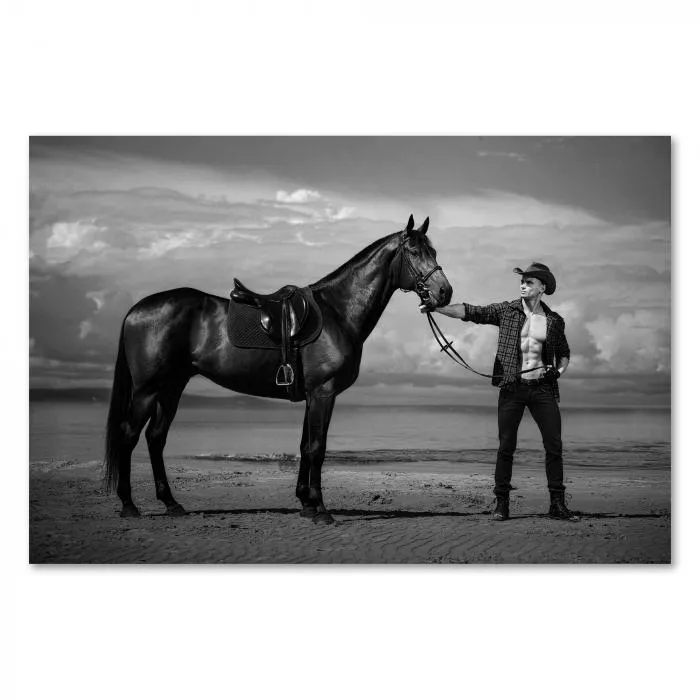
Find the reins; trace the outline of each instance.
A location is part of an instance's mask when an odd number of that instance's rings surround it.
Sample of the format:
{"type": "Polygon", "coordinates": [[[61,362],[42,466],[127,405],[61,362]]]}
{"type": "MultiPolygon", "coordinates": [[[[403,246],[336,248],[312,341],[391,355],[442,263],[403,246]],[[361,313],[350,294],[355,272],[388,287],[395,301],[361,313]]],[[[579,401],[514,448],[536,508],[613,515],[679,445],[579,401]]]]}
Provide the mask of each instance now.
{"type": "MultiPolygon", "coordinates": [[[[448,357],[462,367],[480,376],[487,378],[504,378],[506,375],[494,375],[482,373],[476,370],[470,366],[453,346],[453,342],[448,340],[434,318],[432,312],[426,311],[427,319],[431,330],[439,346],[441,352],[445,352],[448,357]]],[[[517,372],[516,375],[522,375],[540,369],[547,369],[543,366],[517,372]]]]}

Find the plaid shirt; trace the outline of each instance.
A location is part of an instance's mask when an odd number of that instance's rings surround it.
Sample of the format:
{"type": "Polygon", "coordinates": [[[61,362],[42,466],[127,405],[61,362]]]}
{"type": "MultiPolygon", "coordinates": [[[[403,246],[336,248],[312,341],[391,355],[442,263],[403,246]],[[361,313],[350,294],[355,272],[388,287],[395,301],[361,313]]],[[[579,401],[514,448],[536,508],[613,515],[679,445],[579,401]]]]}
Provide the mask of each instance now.
{"type": "MultiPolygon", "coordinates": [[[[521,299],[486,305],[476,306],[464,303],[465,314],[463,320],[481,324],[489,324],[499,326],[499,334],[498,345],[494,364],[492,385],[502,387],[515,384],[519,377],[518,373],[522,369],[521,332],[526,319],[521,299]]],[[[560,359],[570,357],[570,350],[565,334],[565,320],[545,304],[540,302],[546,317],[546,336],[542,356],[543,364],[556,366],[560,359]]],[[[553,380],[554,397],[559,400],[558,382],[553,380]]]]}

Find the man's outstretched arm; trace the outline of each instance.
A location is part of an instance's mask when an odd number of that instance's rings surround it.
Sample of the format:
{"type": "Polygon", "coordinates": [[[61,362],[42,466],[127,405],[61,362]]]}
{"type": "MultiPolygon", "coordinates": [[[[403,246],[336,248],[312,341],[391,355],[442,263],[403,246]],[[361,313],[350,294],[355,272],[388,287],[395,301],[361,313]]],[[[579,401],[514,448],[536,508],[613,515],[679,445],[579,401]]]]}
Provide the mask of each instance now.
{"type": "MultiPolygon", "coordinates": [[[[506,303],[504,302],[500,304],[491,304],[484,306],[477,306],[466,303],[451,304],[446,306],[434,308],[434,311],[450,317],[456,318],[465,321],[470,321],[479,324],[485,324],[500,325],[500,315],[506,303]]],[[[420,309],[423,314],[429,310],[425,306],[421,306],[420,309]]]]}

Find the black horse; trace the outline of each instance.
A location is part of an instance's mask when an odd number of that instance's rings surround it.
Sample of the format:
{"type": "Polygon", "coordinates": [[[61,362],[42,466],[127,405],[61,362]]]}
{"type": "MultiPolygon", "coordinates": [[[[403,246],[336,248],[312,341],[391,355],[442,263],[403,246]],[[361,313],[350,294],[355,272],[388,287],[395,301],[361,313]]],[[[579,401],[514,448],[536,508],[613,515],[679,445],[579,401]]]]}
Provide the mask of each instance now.
{"type": "MultiPolygon", "coordinates": [[[[105,480],[108,488],[115,488],[122,502],[121,517],[135,517],[140,514],[131,496],[131,454],[147,421],[146,436],[158,499],[164,503],[170,516],[182,515],[186,512],[174,498],[167,479],[163,456],[167,435],[183,391],[190,378],[199,374],[228,389],[256,396],[289,399],[288,389],[275,383],[275,371],[279,362],[279,351],[236,348],[227,338],[227,316],[230,300],[189,288],[180,288],[151,295],[131,307],[122,324],[106,433],[105,480]]],[[[301,514],[323,524],[334,522],[322,499],[321,472],[325,455],[327,434],[336,396],[353,384],[358,377],[363,345],[377,323],[395,290],[416,291],[423,302],[431,307],[449,304],[453,289],[436,261],[436,253],[427,236],[429,218],[416,230],[412,215],[405,229],[374,242],[330,274],[309,287],[322,314],[324,328],[315,340],[299,350],[306,410],[300,449],[301,455],[296,494],[302,505],[301,514]]]]}

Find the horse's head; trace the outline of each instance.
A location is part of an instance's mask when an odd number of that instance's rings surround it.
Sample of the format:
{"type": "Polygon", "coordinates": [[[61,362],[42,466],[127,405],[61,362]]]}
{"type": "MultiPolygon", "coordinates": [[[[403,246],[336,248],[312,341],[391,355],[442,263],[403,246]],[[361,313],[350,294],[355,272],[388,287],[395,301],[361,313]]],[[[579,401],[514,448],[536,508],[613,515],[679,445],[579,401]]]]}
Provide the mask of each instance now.
{"type": "Polygon", "coordinates": [[[405,291],[415,291],[421,299],[421,303],[431,308],[448,305],[451,299],[453,290],[441,267],[437,263],[435,250],[427,235],[429,223],[428,217],[419,228],[414,229],[414,220],[411,214],[405,229],[399,233],[399,287],[405,291]]]}

